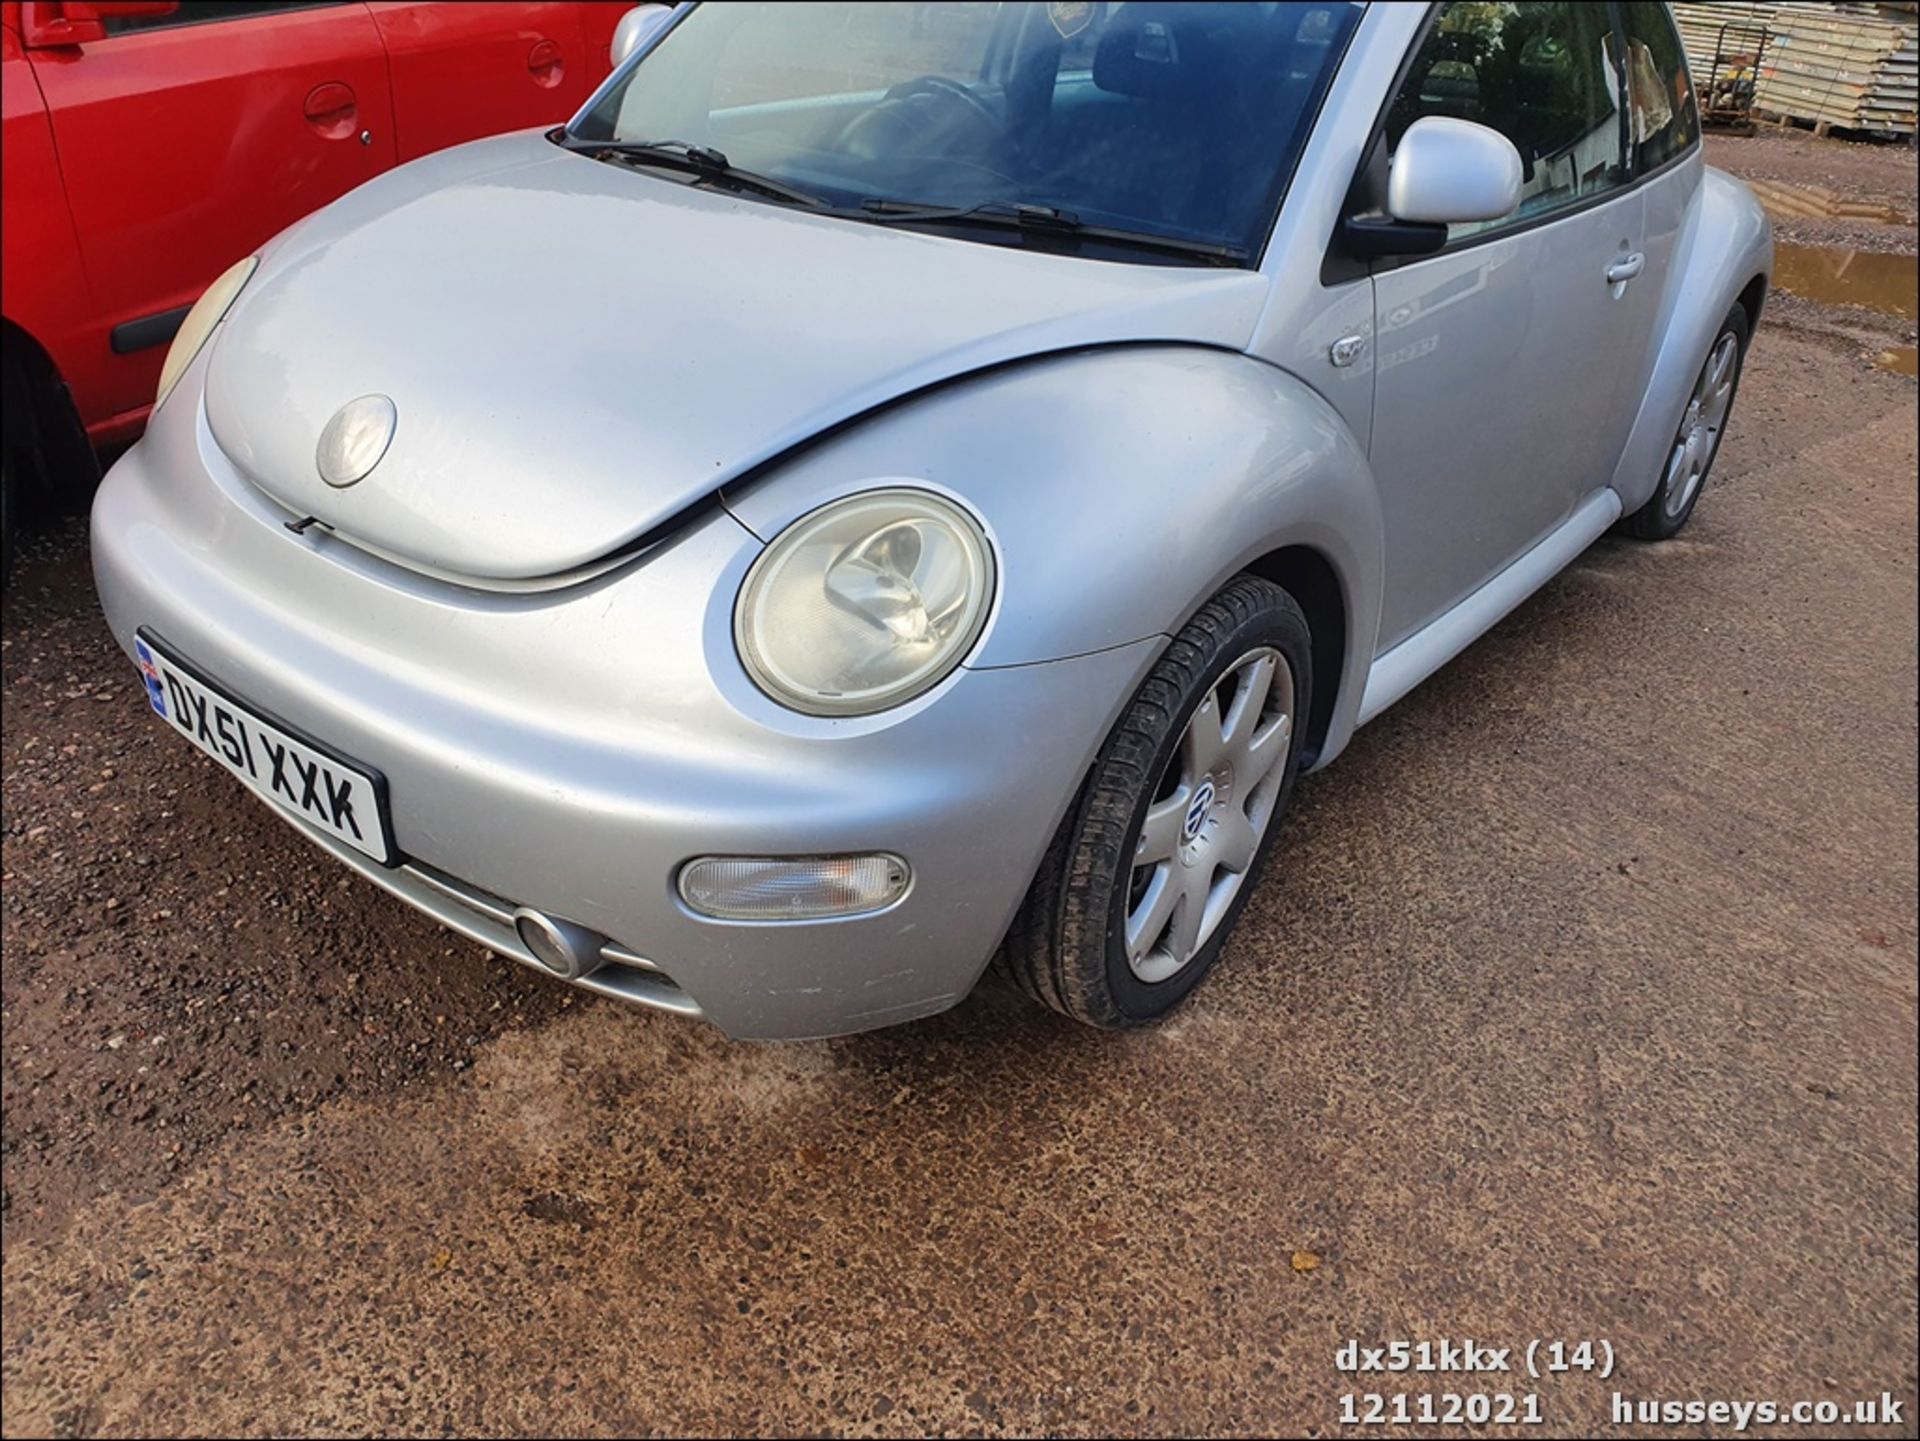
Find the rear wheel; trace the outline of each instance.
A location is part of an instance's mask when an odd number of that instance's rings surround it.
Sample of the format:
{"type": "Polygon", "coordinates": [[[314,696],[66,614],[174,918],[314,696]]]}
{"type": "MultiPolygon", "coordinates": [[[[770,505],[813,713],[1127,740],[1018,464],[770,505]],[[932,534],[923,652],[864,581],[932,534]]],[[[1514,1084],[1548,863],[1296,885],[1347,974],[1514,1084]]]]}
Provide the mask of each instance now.
{"type": "Polygon", "coordinates": [[[1714,340],[1690,394],[1674,442],[1670,445],[1659,485],[1646,504],[1623,522],[1626,532],[1642,540],[1664,540],[1677,534],[1690,518],[1722,441],[1735,397],[1749,334],[1749,323],[1744,309],[1737,304],[1729,313],[1714,340]]]}
{"type": "Polygon", "coordinates": [[[1304,616],[1292,597],[1270,582],[1243,574],[1208,601],[1170,644],[1108,739],[1037,875],[1007,940],[1002,963],[1020,986],[1047,1005],[1092,1026],[1124,1027],[1156,1020],[1185,998],[1216,963],[1256,878],[1291,793],[1301,755],[1301,728],[1311,706],[1311,638],[1304,616]]]}

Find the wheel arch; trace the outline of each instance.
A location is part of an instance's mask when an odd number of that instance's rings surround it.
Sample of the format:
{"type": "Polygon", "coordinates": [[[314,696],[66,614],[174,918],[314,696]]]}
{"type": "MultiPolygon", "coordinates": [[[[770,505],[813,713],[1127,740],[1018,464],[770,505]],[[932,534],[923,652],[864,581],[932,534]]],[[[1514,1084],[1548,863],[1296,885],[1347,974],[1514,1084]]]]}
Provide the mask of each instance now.
{"type": "Polygon", "coordinates": [[[1747,315],[1750,329],[1749,342],[1752,330],[1757,328],[1769,288],[1769,277],[1764,273],[1754,274],[1740,293],[1737,300],[1747,315]]]}
{"type": "Polygon", "coordinates": [[[1174,634],[1237,574],[1252,571],[1290,589],[1316,627],[1312,765],[1326,764],[1350,737],[1377,634],[1384,552],[1379,497],[1362,445],[1332,405],[1290,373],[1234,350],[1151,342],[1044,355],[949,383],[861,420],[722,493],[727,509],[756,535],[769,540],[805,512],[848,493],[890,483],[919,484],[948,493],[982,518],[994,540],[1002,571],[996,612],[970,667],[988,669],[1045,663],[1174,634]]]}
{"type": "MultiPolygon", "coordinates": [[[[1310,630],[1313,679],[1311,704],[1304,737],[1303,769],[1318,764],[1335,720],[1343,691],[1354,677],[1347,675],[1348,629],[1348,604],[1345,587],[1331,559],[1312,546],[1292,544],[1270,551],[1246,567],[1247,572],[1273,582],[1289,593],[1300,606],[1310,630]]],[[[1361,673],[1357,683],[1363,687],[1365,676],[1361,673]]]]}
{"type": "Polygon", "coordinates": [[[7,451],[31,458],[24,473],[32,479],[39,498],[48,498],[62,488],[65,478],[76,474],[87,488],[98,479],[98,465],[70,393],[50,353],[34,335],[10,316],[0,317],[0,371],[3,375],[7,451]]]}
{"type": "MultiPolygon", "coordinates": [[[[8,419],[38,427],[38,396],[32,392],[49,377],[57,379],[58,373],[46,350],[32,334],[11,316],[0,317],[0,366],[4,367],[8,419]]],[[[34,438],[9,435],[6,442],[9,449],[24,448],[23,442],[31,443],[34,438]]]]}

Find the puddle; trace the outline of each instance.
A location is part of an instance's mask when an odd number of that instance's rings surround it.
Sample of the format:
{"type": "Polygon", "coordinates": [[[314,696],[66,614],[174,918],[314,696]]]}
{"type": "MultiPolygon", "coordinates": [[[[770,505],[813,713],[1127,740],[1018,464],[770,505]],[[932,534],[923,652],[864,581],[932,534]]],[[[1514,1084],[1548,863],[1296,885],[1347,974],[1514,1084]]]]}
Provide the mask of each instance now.
{"type": "Polygon", "coordinates": [[[1920,313],[1915,256],[1865,252],[1842,247],[1807,246],[1776,242],[1774,282],[1780,289],[1821,303],[1859,306],[1912,321],[1920,313]]]}
{"type": "Polygon", "coordinates": [[[1745,182],[1769,212],[1782,218],[1825,219],[1851,219],[1878,223],[1913,225],[1914,216],[1894,204],[1851,198],[1828,187],[1749,178],[1745,182]]]}
{"type": "MultiPolygon", "coordinates": [[[[1805,246],[1776,241],[1773,284],[1781,290],[1824,304],[1857,306],[1913,322],[1920,314],[1920,267],[1915,256],[1860,251],[1844,247],[1805,246]]],[[[1883,349],[1875,359],[1879,367],[1908,376],[1916,376],[1916,347],[1909,345],[1883,349]]]]}

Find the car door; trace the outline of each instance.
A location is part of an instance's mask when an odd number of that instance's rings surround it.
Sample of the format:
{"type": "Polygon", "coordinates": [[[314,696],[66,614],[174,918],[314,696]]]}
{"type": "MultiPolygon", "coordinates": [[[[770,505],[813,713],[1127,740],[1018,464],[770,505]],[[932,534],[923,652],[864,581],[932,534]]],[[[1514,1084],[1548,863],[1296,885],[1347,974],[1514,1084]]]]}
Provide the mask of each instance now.
{"type": "Polygon", "coordinates": [[[589,54],[578,3],[485,4],[424,3],[420,0],[374,0],[369,6],[390,58],[399,159],[405,161],[454,144],[506,131],[565,122],[609,71],[606,44],[589,54]]]}
{"type": "Polygon", "coordinates": [[[1610,5],[1523,3],[1438,5],[1388,106],[1385,129],[1388,146],[1423,115],[1448,115],[1488,125],[1509,136],[1523,157],[1523,198],[1515,214],[1501,220],[1453,227],[1441,252],[1391,265],[1375,275],[1377,354],[1371,456],[1385,511],[1386,580],[1379,646],[1388,648],[1446,611],[1567,519],[1583,497],[1609,482],[1637,397],[1632,377],[1647,320],[1641,312],[1642,201],[1628,185],[1621,73],[1610,5]]]}
{"type": "Polygon", "coordinates": [[[374,23],[362,4],[190,3],[168,13],[106,19],[104,37],[29,51],[47,105],[89,289],[92,321],[82,344],[103,356],[99,411],[135,415],[151,403],[166,345],[191,302],[221,271],[291,223],[390,166],[394,157],[385,58],[374,23]]]}
{"type": "Polygon", "coordinates": [[[1701,177],[1700,122],[1683,46],[1667,5],[1659,0],[1631,0],[1618,6],[1627,40],[1628,92],[1632,99],[1629,130],[1633,174],[1643,196],[1645,269],[1626,298],[1642,325],[1641,346],[1634,374],[1633,400],[1643,400],[1658,355],[1661,332],[1657,317],[1669,307],[1669,289],[1680,280],[1673,264],[1701,177]]]}

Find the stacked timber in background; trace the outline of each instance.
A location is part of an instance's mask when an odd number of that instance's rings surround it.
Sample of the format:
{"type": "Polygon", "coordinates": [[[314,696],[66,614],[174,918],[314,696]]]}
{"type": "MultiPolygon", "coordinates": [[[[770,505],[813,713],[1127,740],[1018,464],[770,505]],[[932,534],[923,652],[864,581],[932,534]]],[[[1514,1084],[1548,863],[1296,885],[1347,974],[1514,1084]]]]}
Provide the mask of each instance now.
{"type": "MultiPolygon", "coordinates": [[[[1728,0],[1724,3],[1674,3],[1696,86],[1705,87],[1726,22],[1764,24],[1771,33],[1755,86],[1754,109],[1758,115],[1810,123],[1821,133],[1831,129],[1911,136],[1916,132],[1917,84],[1920,80],[1920,19],[1911,5],[1839,5],[1776,0],[1728,0]]],[[[1746,43],[1739,31],[1728,33],[1725,49],[1738,52],[1746,43]]]]}

